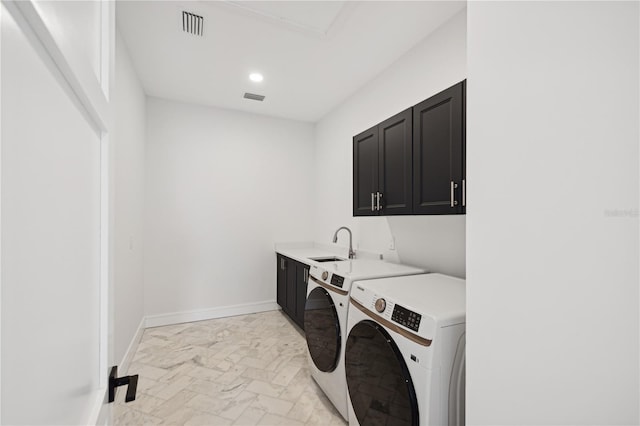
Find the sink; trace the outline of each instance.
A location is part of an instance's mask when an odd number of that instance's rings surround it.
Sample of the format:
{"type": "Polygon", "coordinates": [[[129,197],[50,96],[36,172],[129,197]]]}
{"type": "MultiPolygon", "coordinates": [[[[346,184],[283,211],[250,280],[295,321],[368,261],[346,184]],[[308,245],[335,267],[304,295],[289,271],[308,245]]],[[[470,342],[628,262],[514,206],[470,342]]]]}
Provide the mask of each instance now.
{"type": "Polygon", "coordinates": [[[348,259],[346,259],[333,256],[332,256],[330,257],[326,257],[310,258],[308,259],[318,262],[327,262],[344,261],[348,259]]]}

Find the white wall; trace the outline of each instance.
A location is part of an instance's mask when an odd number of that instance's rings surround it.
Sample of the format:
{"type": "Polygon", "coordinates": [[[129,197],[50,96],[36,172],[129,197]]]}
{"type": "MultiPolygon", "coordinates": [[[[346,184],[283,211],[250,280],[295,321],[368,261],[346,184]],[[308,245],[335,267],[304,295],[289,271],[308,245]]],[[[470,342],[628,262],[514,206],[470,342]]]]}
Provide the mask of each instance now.
{"type": "Polygon", "coordinates": [[[146,115],[146,98],[134,69],[126,45],[117,32],[115,66],[115,83],[113,98],[115,128],[112,143],[112,197],[113,230],[112,253],[114,297],[114,356],[116,362],[121,362],[140,324],[144,314],[143,245],[144,176],[146,115]]]}
{"type": "Polygon", "coordinates": [[[52,35],[61,49],[71,60],[89,65],[95,77],[99,80],[101,76],[101,58],[100,54],[101,44],[101,24],[102,14],[100,2],[86,1],[60,1],[34,0],[34,6],[39,12],[47,27],[51,29],[52,35]]]}
{"type": "Polygon", "coordinates": [[[391,116],[466,78],[466,10],[463,10],[425,39],[375,79],[363,87],[343,104],[317,123],[315,159],[317,172],[316,179],[315,240],[329,243],[335,229],[342,225],[350,226],[354,233],[354,246],[384,253],[386,259],[423,267],[435,272],[465,277],[465,216],[429,216],[352,218],[352,137],[391,116]],[[397,251],[388,251],[388,245],[393,236],[396,242],[397,251]]]}
{"type": "Polygon", "coordinates": [[[275,308],[276,291],[274,242],[311,240],[314,163],[313,159],[313,126],[309,124],[226,110],[196,106],[149,98],[147,105],[147,123],[145,249],[145,313],[150,316],[162,314],[253,304],[275,308]]]}
{"type": "MultiPolygon", "coordinates": [[[[50,63],[43,59],[47,53],[40,45],[31,41],[3,3],[0,7],[1,52],[1,172],[1,269],[2,377],[2,424],[88,424],[92,418],[90,411],[100,396],[98,379],[100,346],[100,221],[101,213],[100,150],[101,136],[63,85],[61,75],[51,72],[50,63]]],[[[39,34],[46,40],[52,40],[44,30],[39,34]]],[[[76,76],[74,69],[65,76],[76,76]]]]}
{"type": "Polygon", "coordinates": [[[583,2],[470,2],[468,8],[468,173],[470,184],[467,213],[467,423],[472,424],[638,424],[639,418],[638,217],[639,63],[638,3],[583,2]]]}

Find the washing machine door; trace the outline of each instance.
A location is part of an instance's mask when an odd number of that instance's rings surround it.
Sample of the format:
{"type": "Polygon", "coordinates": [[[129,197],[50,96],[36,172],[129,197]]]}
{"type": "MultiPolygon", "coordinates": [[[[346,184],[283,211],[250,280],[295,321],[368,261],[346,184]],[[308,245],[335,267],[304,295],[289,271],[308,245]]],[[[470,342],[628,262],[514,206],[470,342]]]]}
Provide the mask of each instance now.
{"type": "Polygon", "coordinates": [[[310,292],[306,301],[304,317],[304,326],[307,344],[311,358],[318,369],[323,372],[331,372],[335,370],[337,366],[340,354],[341,340],[341,333],[339,319],[336,311],[334,302],[330,294],[323,287],[317,287],[310,292]]]}
{"type": "Polygon", "coordinates": [[[378,424],[419,426],[418,408],[414,386],[406,364],[395,342],[386,330],[382,326],[372,321],[366,320],[358,323],[351,329],[346,343],[345,360],[346,378],[352,407],[360,425],[378,424]]]}

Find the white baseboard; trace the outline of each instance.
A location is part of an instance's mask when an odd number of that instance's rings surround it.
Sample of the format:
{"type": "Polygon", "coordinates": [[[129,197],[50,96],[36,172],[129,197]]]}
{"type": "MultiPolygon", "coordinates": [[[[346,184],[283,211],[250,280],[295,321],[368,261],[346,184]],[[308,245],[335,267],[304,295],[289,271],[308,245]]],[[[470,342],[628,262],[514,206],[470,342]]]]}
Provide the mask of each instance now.
{"type": "Polygon", "coordinates": [[[100,426],[98,425],[107,426],[112,414],[111,405],[107,403],[108,395],[108,387],[102,387],[93,392],[91,396],[91,404],[89,408],[89,413],[83,424],[100,426]]]}
{"type": "Polygon", "coordinates": [[[275,301],[264,301],[238,305],[227,306],[205,309],[164,314],[147,316],[145,322],[145,327],[148,328],[175,324],[213,319],[232,316],[243,315],[280,309],[275,301]]]}
{"type": "Polygon", "coordinates": [[[126,375],[128,371],[129,366],[133,357],[136,352],[144,331],[146,327],[146,318],[143,316],[135,333],[118,367],[118,371],[120,376],[126,375]]]}

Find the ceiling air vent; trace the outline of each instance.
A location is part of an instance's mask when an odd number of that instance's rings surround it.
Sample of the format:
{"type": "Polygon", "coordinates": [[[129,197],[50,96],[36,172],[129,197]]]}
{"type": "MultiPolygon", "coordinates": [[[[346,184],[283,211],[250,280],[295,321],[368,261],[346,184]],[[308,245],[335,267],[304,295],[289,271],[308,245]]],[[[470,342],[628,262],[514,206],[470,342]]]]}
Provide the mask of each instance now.
{"type": "Polygon", "coordinates": [[[204,20],[202,16],[194,14],[189,12],[183,11],[182,14],[183,31],[199,36],[203,36],[203,26],[204,20]]]}
{"type": "Polygon", "coordinates": [[[244,98],[259,101],[263,101],[265,98],[265,96],[261,95],[254,94],[246,92],[244,95],[244,98]]]}

